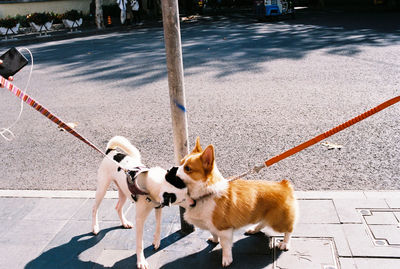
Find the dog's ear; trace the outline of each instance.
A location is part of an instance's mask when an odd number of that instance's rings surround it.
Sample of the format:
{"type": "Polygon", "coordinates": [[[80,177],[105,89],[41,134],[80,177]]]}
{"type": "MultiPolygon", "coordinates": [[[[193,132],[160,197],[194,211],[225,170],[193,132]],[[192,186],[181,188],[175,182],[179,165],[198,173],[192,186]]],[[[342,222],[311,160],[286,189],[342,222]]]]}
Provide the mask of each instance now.
{"type": "Polygon", "coordinates": [[[214,166],[214,149],[213,145],[209,145],[203,152],[201,156],[202,164],[203,162],[203,167],[206,172],[206,173],[210,173],[213,170],[214,166]]]}
{"type": "Polygon", "coordinates": [[[203,151],[203,150],[200,144],[200,137],[197,137],[196,140],[196,144],[192,152],[193,153],[199,153],[203,151]]]}
{"type": "Polygon", "coordinates": [[[185,183],[178,177],[176,175],[178,168],[179,167],[173,167],[169,170],[168,170],[166,175],[165,176],[166,181],[168,182],[175,187],[179,189],[182,189],[186,187],[185,183]]]}

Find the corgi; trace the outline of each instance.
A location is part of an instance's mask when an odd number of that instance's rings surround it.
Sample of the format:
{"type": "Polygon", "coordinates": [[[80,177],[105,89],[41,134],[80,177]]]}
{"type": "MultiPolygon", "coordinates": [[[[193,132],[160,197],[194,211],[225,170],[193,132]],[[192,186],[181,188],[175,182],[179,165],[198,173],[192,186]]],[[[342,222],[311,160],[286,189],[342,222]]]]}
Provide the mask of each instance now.
{"type": "Polygon", "coordinates": [[[297,202],[291,184],[286,179],[279,182],[271,182],[260,180],[244,180],[240,179],[231,181],[224,178],[219,171],[215,162],[214,146],[210,145],[203,150],[200,144],[201,139],[197,138],[195,147],[191,153],[184,157],[176,172],[176,177],[182,180],[186,185],[190,199],[186,199],[187,203],[184,218],[188,223],[211,232],[210,240],[215,243],[220,243],[222,248],[222,267],[229,266],[233,261],[232,253],[233,235],[234,230],[250,224],[256,224],[253,228],[247,230],[246,234],[254,234],[260,232],[265,226],[269,226],[277,232],[284,233],[284,239],[279,243],[278,248],[285,251],[289,249],[291,236],[297,219],[297,202]]]}

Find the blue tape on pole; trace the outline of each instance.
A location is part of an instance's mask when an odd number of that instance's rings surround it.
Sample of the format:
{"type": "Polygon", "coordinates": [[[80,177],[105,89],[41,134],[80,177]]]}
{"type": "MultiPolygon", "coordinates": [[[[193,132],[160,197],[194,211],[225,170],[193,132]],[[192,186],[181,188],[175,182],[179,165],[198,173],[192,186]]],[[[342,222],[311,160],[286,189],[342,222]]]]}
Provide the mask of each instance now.
{"type": "Polygon", "coordinates": [[[184,106],[181,104],[176,101],[178,100],[174,100],[175,105],[182,111],[186,113],[186,110],[185,106],[184,106]]]}

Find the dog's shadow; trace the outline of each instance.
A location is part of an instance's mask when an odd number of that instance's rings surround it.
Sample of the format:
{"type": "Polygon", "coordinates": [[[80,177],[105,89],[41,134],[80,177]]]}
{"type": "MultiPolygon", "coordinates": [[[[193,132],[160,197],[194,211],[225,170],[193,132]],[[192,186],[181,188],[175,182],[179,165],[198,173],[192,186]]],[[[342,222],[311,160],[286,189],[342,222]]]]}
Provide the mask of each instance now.
{"type": "MultiPolygon", "coordinates": [[[[187,234],[183,233],[181,231],[177,231],[173,233],[162,239],[160,243],[160,246],[156,251],[152,245],[144,249],[144,255],[150,264],[150,268],[154,268],[149,260],[150,257],[154,254],[161,251],[171,245],[187,236],[187,234]]],[[[121,260],[115,263],[115,264],[111,267],[115,269],[120,268],[136,268],[137,259],[137,255],[135,254],[131,256],[121,260]]]]}
{"type": "MultiPolygon", "coordinates": [[[[97,263],[90,261],[83,261],[79,259],[79,255],[85,251],[95,246],[104,238],[107,233],[117,229],[121,229],[121,226],[116,226],[101,230],[97,236],[95,236],[91,233],[87,233],[72,237],[69,242],[56,247],[50,249],[44,252],[39,256],[33,260],[28,263],[25,267],[25,269],[60,268],[93,268],[97,263]]],[[[105,268],[101,266],[97,268],[105,268]]]]}
{"type": "MultiPolygon", "coordinates": [[[[111,267],[107,267],[93,261],[82,261],[79,257],[81,253],[96,246],[106,235],[108,233],[114,230],[121,229],[121,226],[115,226],[100,231],[98,235],[94,236],[92,233],[86,233],[72,237],[69,242],[50,249],[44,252],[25,266],[25,269],[61,268],[69,269],[74,268],[94,268],[98,269],[109,268],[135,268],[137,259],[136,254],[135,254],[118,262],[111,267]]],[[[154,254],[186,236],[186,235],[178,231],[162,239],[160,243],[160,248],[156,251],[152,245],[144,249],[144,254],[147,259],[154,254]]]]}
{"type": "MultiPolygon", "coordinates": [[[[274,250],[269,247],[271,238],[261,232],[256,234],[243,238],[235,242],[232,250],[234,262],[228,268],[264,268],[273,263],[274,261],[274,250]]],[[[208,242],[208,246],[202,250],[196,253],[181,257],[171,262],[165,264],[160,267],[164,269],[175,268],[189,268],[193,269],[198,268],[222,268],[222,250],[219,248],[214,250],[218,245],[214,243],[208,242]]],[[[277,251],[275,254],[275,260],[280,256],[281,252],[277,251]]],[[[168,255],[174,256],[174,253],[168,253],[168,255]]]]}
{"type": "MultiPolygon", "coordinates": [[[[97,245],[109,232],[121,228],[120,226],[116,226],[101,230],[96,237],[91,233],[87,233],[75,236],[67,243],[53,248],[46,251],[26,265],[24,269],[61,268],[94,268],[98,269],[109,268],[131,268],[135,267],[137,259],[136,254],[117,262],[111,267],[106,267],[93,261],[84,261],[80,260],[79,255],[85,251],[97,245]]],[[[243,238],[234,243],[233,250],[233,264],[228,268],[264,268],[273,262],[273,252],[269,247],[270,238],[263,233],[259,233],[254,235],[243,238]]],[[[215,249],[218,245],[210,242],[205,248],[198,252],[184,256],[190,249],[190,247],[177,245],[175,249],[165,251],[160,258],[161,268],[189,268],[193,269],[198,268],[221,268],[222,253],[221,249],[215,249]],[[166,258],[167,264],[162,260],[166,258]],[[174,261],[168,262],[170,260],[174,261]]],[[[155,251],[152,245],[144,249],[144,256],[148,258],[187,236],[179,231],[176,231],[161,240],[160,248],[155,251]]],[[[190,238],[186,238],[186,244],[191,244],[190,238]]],[[[279,255],[279,251],[276,255],[279,255]]]]}

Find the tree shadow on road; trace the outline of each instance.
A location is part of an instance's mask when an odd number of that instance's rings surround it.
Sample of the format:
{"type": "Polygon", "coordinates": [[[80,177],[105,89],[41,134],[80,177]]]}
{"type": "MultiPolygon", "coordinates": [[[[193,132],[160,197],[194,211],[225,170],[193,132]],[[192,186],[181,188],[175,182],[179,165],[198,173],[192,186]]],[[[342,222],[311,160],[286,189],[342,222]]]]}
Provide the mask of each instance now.
{"type": "MultiPolygon", "coordinates": [[[[250,14],[238,18],[220,17],[216,20],[208,20],[190,24],[182,23],[181,29],[185,75],[194,74],[208,66],[217,70],[217,77],[225,77],[238,72],[262,70],[261,64],[278,59],[301,59],[316,50],[325,49],[326,53],[350,56],[356,55],[361,52],[364,46],[387,46],[399,41],[400,26],[396,22],[396,13],[366,13],[358,14],[342,12],[307,11],[300,11],[295,20],[289,20],[270,22],[256,22],[250,14]]],[[[107,83],[117,80],[119,85],[134,85],[138,86],[155,82],[166,78],[165,52],[162,27],[140,29],[76,39],[72,42],[67,41],[43,44],[33,50],[38,64],[60,66],[60,76],[66,70],[73,70],[66,75],[73,81],[97,80],[107,83]]]]}

